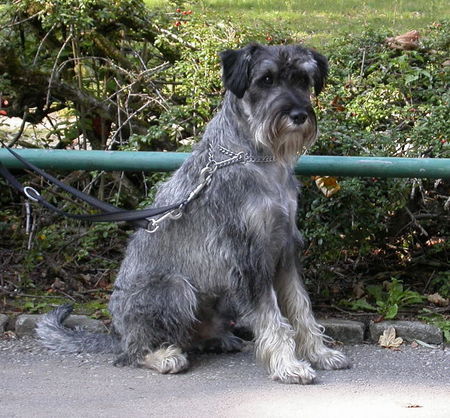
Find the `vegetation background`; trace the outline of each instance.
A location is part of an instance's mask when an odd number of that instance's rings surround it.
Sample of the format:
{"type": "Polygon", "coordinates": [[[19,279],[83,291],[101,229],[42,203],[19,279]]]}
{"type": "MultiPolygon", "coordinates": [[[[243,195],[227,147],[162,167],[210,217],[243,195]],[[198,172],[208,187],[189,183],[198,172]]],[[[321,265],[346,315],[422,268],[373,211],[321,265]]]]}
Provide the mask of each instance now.
{"type": "MultiPolygon", "coordinates": [[[[446,0],[391,1],[209,0],[185,2],[149,0],[6,0],[0,8],[0,137],[12,146],[32,148],[133,150],[188,150],[200,137],[203,128],[220,103],[222,92],[217,51],[256,41],[268,44],[305,43],[328,56],[331,70],[327,89],[316,101],[321,136],[311,154],[422,157],[450,157],[450,6],[446,0]]],[[[299,222],[307,241],[304,253],[305,279],[317,310],[355,316],[363,312],[383,319],[415,315],[441,326],[450,340],[449,306],[450,274],[450,181],[366,178],[304,179],[299,222]]],[[[0,179],[0,308],[6,312],[40,312],[69,299],[76,303],[78,311],[106,317],[106,303],[130,228],[125,225],[108,224],[90,225],[61,218],[28,204],[0,179]]],[[[135,173],[73,172],[58,174],[63,181],[122,207],[137,208],[151,203],[157,183],[165,178],[164,174],[135,173]]],[[[74,212],[86,210],[33,174],[18,172],[23,180],[45,192],[47,198],[74,212]]]]}

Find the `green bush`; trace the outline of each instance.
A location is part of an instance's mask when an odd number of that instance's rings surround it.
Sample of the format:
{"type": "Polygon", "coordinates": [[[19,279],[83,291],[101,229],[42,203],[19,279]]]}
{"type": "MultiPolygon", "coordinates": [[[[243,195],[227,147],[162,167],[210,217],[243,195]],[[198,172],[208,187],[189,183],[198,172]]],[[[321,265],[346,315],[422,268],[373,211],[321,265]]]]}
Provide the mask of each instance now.
{"type": "MultiPolygon", "coordinates": [[[[330,76],[328,87],[319,99],[319,122],[321,137],[310,153],[321,154],[364,156],[430,157],[450,157],[450,70],[446,48],[442,48],[449,43],[449,21],[429,28],[419,49],[411,51],[389,49],[384,41],[391,34],[373,31],[339,40],[329,46],[330,76]]],[[[343,282],[342,277],[364,274],[373,277],[380,269],[401,268],[405,271],[420,264],[413,254],[421,253],[422,261],[435,250],[434,256],[443,261],[441,268],[445,268],[448,256],[450,225],[448,213],[449,182],[419,181],[409,179],[339,178],[340,191],[329,198],[323,196],[313,183],[306,179],[303,197],[303,212],[298,220],[308,240],[306,263],[312,281],[321,282],[325,291],[333,280],[343,282]],[[427,246],[426,242],[433,234],[442,238],[442,246],[427,246]],[[434,223],[430,217],[423,216],[423,221],[417,221],[414,214],[428,213],[435,214],[440,221],[434,223]],[[394,263],[384,262],[377,267],[378,254],[394,263]],[[335,274],[336,266],[340,266],[342,276],[335,274]]],[[[428,274],[429,268],[423,267],[412,274],[428,274]]]]}
{"type": "Polygon", "coordinates": [[[376,312],[385,319],[396,319],[400,309],[414,305],[422,304],[425,298],[418,293],[409,289],[405,289],[402,282],[394,278],[389,282],[385,283],[384,287],[379,285],[369,285],[366,289],[367,295],[363,298],[358,299],[350,302],[346,301],[341,301],[342,304],[356,310],[361,310],[374,311],[376,312]],[[367,296],[369,297],[371,304],[367,300],[367,296]]]}
{"type": "Polygon", "coordinates": [[[138,149],[146,146],[162,136],[166,136],[178,147],[194,142],[198,140],[204,127],[221,102],[222,90],[218,52],[228,48],[237,48],[251,41],[264,41],[264,35],[251,28],[243,27],[237,28],[225,21],[210,22],[202,16],[196,14],[184,15],[182,11],[174,13],[166,29],[172,36],[164,32],[156,40],[157,45],[168,45],[178,50],[179,57],[163,75],[164,79],[160,92],[165,102],[170,104],[163,109],[146,134],[142,136],[134,136],[133,145],[138,149]]]}

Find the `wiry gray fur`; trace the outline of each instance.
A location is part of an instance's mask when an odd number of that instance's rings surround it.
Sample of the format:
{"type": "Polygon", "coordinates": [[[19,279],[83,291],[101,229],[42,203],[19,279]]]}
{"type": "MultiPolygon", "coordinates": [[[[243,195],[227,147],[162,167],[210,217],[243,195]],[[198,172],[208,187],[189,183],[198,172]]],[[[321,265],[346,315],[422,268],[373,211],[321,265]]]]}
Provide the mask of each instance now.
{"type": "Polygon", "coordinates": [[[151,367],[163,373],[177,373],[189,365],[184,351],[196,340],[204,338],[204,323],[215,331],[219,348],[237,350],[241,344],[226,326],[209,326],[224,317],[239,318],[245,317],[254,332],[256,353],[273,379],[288,383],[310,383],[315,375],[310,363],[326,369],[349,367],[344,354],[324,346],[322,330],[313,317],[308,297],[301,282],[298,255],[303,241],[295,223],[296,219],[298,185],[291,169],[297,158],[315,140],[317,132],[316,120],[310,100],[310,88],[319,95],[327,74],[327,60],[317,52],[298,46],[269,47],[252,44],[240,50],[227,50],[221,54],[224,84],[227,90],[222,108],[207,126],[203,138],[190,157],[159,190],[154,206],[164,206],[184,199],[200,183],[200,172],[209,162],[208,144],[212,145],[216,162],[229,158],[218,151],[220,145],[235,153],[244,152],[258,158],[274,156],[277,160],[270,163],[252,162],[238,163],[216,170],[210,184],[199,197],[188,205],[182,219],[165,221],[154,235],[139,229],[129,243],[109,305],[116,337],[89,336],[64,329],[59,310],[39,324],[38,333],[45,345],[59,351],[121,351],[115,364],[151,367]]]}

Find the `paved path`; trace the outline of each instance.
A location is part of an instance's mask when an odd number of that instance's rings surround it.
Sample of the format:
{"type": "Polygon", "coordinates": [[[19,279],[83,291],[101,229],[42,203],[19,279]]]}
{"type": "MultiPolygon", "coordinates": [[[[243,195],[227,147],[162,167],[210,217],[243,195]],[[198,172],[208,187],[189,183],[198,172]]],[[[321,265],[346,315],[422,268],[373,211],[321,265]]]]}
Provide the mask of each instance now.
{"type": "Polygon", "coordinates": [[[403,347],[401,351],[391,351],[371,345],[345,346],[344,350],[353,361],[354,368],[342,371],[319,371],[317,384],[308,386],[285,385],[271,381],[250,352],[226,355],[198,355],[192,359],[192,368],[185,374],[162,376],[145,369],[116,368],[111,365],[111,355],[60,355],[43,350],[32,338],[26,337],[19,340],[0,340],[0,417],[201,417],[302,417],[364,418],[371,417],[421,417],[450,418],[450,350],[403,347]]]}

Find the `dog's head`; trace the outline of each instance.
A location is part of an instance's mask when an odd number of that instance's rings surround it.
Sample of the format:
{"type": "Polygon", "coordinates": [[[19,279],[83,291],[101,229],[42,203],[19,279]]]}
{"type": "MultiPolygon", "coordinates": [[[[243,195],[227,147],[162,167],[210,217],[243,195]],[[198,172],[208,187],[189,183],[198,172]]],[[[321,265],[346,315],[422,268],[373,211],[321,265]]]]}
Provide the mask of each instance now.
{"type": "Polygon", "coordinates": [[[242,49],[236,50],[227,50],[221,53],[224,86],[234,97],[239,109],[240,117],[245,119],[249,126],[255,142],[259,145],[269,149],[279,160],[290,161],[314,143],[317,135],[316,118],[310,100],[311,88],[317,96],[322,91],[328,72],[328,65],[325,57],[313,50],[296,45],[278,46],[264,46],[257,44],[251,44],[242,49]]]}

